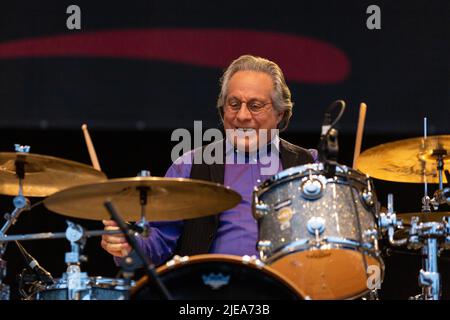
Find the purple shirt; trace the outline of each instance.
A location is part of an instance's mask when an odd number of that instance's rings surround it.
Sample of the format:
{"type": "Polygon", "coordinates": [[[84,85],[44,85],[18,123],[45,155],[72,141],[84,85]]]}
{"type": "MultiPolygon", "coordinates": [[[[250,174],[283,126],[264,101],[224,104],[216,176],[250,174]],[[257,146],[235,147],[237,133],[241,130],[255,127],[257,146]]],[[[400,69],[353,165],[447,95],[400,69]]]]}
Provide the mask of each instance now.
{"type": "MultiPolygon", "coordinates": [[[[252,194],[254,187],[268,179],[272,175],[262,175],[261,170],[264,166],[267,167],[267,161],[263,165],[256,156],[251,156],[246,158],[246,164],[237,164],[243,162],[242,158],[239,162],[232,164],[225,164],[224,181],[224,185],[229,187],[239,193],[242,197],[242,201],[235,207],[221,213],[219,220],[219,224],[215,239],[212,244],[209,253],[215,253],[236,255],[240,256],[247,255],[257,255],[256,244],[258,235],[257,224],[256,220],[252,217],[252,194]]],[[[150,229],[150,234],[148,238],[138,238],[141,247],[150,258],[155,265],[159,265],[163,263],[172,256],[177,244],[177,241],[181,234],[183,225],[183,221],[173,221],[169,222],[153,222],[149,223],[150,229]]],[[[172,177],[189,178],[192,165],[182,160],[192,156],[192,150],[177,160],[168,170],[165,177],[172,177]]],[[[279,160],[278,169],[274,174],[282,170],[282,164],[279,160]]],[[[243,155],[235,155],[235,157],[240,157],[243,155]]],[[[315,159],[316,153],[312,152],[315,159]]]]}

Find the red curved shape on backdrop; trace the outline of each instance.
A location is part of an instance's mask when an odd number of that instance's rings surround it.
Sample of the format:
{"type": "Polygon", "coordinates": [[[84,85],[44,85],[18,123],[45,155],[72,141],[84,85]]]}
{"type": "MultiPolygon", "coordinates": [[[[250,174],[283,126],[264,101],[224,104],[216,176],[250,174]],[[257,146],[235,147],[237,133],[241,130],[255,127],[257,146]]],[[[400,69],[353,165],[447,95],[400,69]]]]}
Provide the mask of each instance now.
{"type": "Polygon", "coordinates": [[[204,67],[224,68],[234,59],[242,54],[252,54],[262,56],[276,61],[283,69],[287,80],[297,82],[321,84],[330,83],[336,83],[346,79],[350,71],[350,64],[349,60],[343,51],[328,43],[311,38],[280,33],[226,29],[128,29],[91,32],[85,32],[11,41],[0,43],[0,59],[39,57],[98,57],[155,60],[187,64],[204,67]]]}

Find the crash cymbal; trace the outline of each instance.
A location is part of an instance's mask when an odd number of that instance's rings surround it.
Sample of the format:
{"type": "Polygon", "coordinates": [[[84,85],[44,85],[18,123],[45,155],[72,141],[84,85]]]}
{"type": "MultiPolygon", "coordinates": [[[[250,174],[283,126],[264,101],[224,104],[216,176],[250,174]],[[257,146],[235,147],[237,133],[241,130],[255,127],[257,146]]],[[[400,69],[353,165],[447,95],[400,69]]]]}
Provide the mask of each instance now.
{"type": "Polygon", "coordinates": [[[397,219],[401,219],[405,224],[410,224],[413,217],[418,217],[420,222],[441,222],[444,217],[450,217],[450,212],[432,212],[428,213],[418,212],[414,212],[410,213],[396,213],[397,219]]]}
{"type": "Polygon", "coordinates": [[[144,197],[148,203],[145,208],[145,216],[148,221],[166,221],[187,219],[200,217],[218,213],[236,206],[241,200],[241,196],[236,192],[219,184],[191,179],[152,177],[137,177],[133,178],[113,179],[103,182],[75,187],[58,192],[45,200],[44,205],[50,210],[67,216],[92,220],[110,219],[110,215],[104,206],[105,201],[110,200],[117,209],[122,218],[129,221],[137,221],[140,217],[141,210],[140,201],[142,188],[146,188],[147,193],[144,197]]]}
{"type": "MultiPolygon", "coordinates": [[[[425,182],[432,183],[439,183],[439,177],[437,169],[437,154],[439,151],[443,153],[444,168],[449,168],[450,162],[450,135],[442,135],[438,136],[430,136],[426,139],[422,138],[412,138],[383,144],[369,149],[360,154],[356,162],[356,168],[374,178],[396,182],[415,183],[421,183],[425,182]]],[[[446,180],[444,175],[443,179],[445,184],[446,180]]]]}
{"type": "Polygon", "coordinates": [[[103,172],[96,170],[92,167],[87,165],[72,161],[54,157],[36,154],[27,153],[5,152],[0,154],[0,194],[13,196],[18,194],[19,188],[19,180],[16,174],[16,162],[24,163],[24,168],[25,178],[23,181],[23,195],[33,197],[43,197],[48,196],[58,191],[77,185],[102,181],[108,179],[103,172]]]}

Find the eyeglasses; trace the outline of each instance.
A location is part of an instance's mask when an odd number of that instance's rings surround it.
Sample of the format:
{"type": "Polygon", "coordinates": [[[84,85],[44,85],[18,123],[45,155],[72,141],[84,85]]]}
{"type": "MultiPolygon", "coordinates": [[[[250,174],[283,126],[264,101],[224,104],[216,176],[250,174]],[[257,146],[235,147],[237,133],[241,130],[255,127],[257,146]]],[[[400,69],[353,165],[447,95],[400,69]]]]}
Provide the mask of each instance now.
{"type": "Polygon", "coordinates": [[[238,112],[240,109],[243,103],[245,103],[247,107],[248,110],[253,114],[258,114],[265,111],[267,109],[266,106],[271,104],[271,102],[265,102],[265,103],[258,100],[251,100],[247,102],[243,101],[238,100],[240,99],[235,98],[231,98],[226,101],[226,108],[230,111],[234,113],[238,112]]]}

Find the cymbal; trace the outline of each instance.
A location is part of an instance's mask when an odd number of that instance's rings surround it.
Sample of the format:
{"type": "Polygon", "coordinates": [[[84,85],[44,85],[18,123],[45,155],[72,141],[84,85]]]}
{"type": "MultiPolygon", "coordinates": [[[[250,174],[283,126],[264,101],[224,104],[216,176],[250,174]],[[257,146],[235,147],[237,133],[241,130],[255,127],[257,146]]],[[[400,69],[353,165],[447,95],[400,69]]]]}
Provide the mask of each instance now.
{"type": "MultiPolygon", "coordinates": [[[[396,141],[379,145],[369,149],[361,153],[356,162],[356,168],[374,178],[389,181],[411,183],[439,183],[439,178],[437,168],[437,161],[436,150],[441,150],[444,154],[443,159],[444,165],[444,169],[450,165],[450,135],[442,135],[438,136],[430,136],[426,139],[422,138],[413,138],[396,141]]],[[[443,174],[443,182],[446,183],[446,178],[443,174]]]]}
{"type": "Polygon", "coordinates": [[[415,212],[411,213],[397,213],[397,219],[402,219],[403,223],[410,224],[413,217],[418,217],[420,222],[441,222],[444,217],[450,217],[450,212],[432,212],[428,213],[418,212],[415,212]]]}
{"type": "Polygon", "coordinates": [[[238,193],[219,184],[197,180],[180,178],[144,177],[113,179],[107,181],[86,185],[78,186],[58,192],[44,200],[44,205],[50,210],[71,217],[94,220],[110,219],[110,215],[104,206],[104,201],[111,200],[123,219],[130,221],[136,221],[140,219],[141,209],[140,200],[142,188],[147,188],[145,216],[148,221],[170,221],[195,218],[215,214],[236,206],[242,199],[238,193]]]}
{"type": "Polygon", "coordinates": [[[25,178],[23,181],[23,195],[33,197],[46,197],[58,191],[77,185],[101,181],[107,179],[106,175],[90,166],[80,163],[55,157],[28,153],[5,152],[0,154],[0,194],[13,196],[18,194],[19,188],[19,180],[16,174],[16,160],[24,163],[25,178]]]}

